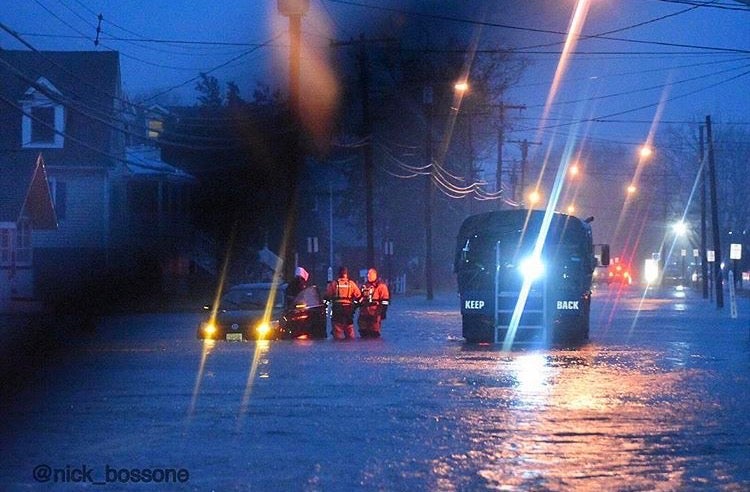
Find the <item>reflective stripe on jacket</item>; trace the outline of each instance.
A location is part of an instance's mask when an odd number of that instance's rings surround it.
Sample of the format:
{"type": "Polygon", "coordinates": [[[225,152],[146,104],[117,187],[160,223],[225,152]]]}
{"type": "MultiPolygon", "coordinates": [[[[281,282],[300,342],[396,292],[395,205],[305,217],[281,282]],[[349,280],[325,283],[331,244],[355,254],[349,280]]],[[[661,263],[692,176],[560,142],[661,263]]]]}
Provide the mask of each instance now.
{"type": "Polygon", "coordinates": [[[368,282],[363,285],[361,289],[363,304],[372,304],[389,305],[389,291],[386,283],[379,279],[374,282],[368,282]]]}
{"type": "Polygon", "coordinates": [[[361,295],[360,291],[356,284],[352,280],[346,279],[338,279],[328,284],[326,295],[327,299],[331,300],[334,304],[343,305],[350,305],[353,301],[358,299],[361,295]]]}

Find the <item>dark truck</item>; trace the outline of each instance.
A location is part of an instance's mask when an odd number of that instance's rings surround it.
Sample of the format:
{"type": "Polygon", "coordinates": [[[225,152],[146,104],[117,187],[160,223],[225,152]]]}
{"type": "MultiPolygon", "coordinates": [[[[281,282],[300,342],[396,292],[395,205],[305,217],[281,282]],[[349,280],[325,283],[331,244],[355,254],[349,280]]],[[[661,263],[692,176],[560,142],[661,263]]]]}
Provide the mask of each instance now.
{"type": "Polygon", "coordinates": [[[455,268],[461,304],[463,338],[468,342],[503,343],[507,348],[517,341],[536,341],[547,343],[562,341],[583,341],[588,339],[589,330],[592,275],[597,264],[607,265],[609,261],[609,245],[601,245],[599,259],[595,253],[590,223],[594,217],[584,220],[565,214],[550,212],[545,224],[545,210],[514,209],[497,211],[470,216],[463,223],[457,238],[455,268]]]}

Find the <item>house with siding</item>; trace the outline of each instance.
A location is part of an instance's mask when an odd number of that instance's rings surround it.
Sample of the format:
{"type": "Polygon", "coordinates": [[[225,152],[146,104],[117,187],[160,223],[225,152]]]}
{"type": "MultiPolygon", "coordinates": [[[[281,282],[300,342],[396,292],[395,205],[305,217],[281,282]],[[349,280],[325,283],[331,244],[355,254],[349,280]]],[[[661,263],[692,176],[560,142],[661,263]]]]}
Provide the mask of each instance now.
{"type": "MultiPolygon", "coordinates": [[[[123,113],[128,103],[122,96],[119,54],[115,52],[0,51],[0,169],[20,169],[33,163],[41,154],[57,228],[30,230],[33,253],[33,295],[52,303],[74,295],[87,296],[132,283],[130,278],[170,276],[188,272],[183,266],[190,256],[192,235],[189,225],[189,196],[193,181],[190,176],[161,162],[157,152],[146,153],[150,141],[130,138],[127,119],[123,113]]],[[[1,181],[0,195],[7,193],[11,183],[1,181]]]]}
{"type": "Polygon", "coordinates": [[[0,196],[0,312],[21,311],[36,308],[33,293],[33,258],[32,230],[54,230],[57,225],[55,213],[53,208],[43,160],[40,154],[33,163],[23,162],[0,165],[0,183],[3,183],[3,192],[0,196]]]}

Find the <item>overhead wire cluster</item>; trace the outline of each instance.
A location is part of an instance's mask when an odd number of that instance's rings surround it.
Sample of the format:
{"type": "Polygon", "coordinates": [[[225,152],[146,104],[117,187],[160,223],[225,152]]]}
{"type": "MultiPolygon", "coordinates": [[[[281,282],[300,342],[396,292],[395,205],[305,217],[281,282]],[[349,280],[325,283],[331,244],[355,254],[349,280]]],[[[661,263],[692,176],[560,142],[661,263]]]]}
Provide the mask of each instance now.
{"type": "MultiPolygon", "coordinates": [[[[74,92],[62,95],[50,92],[45,86],[41,85],[8,61],[0,49],[0,66],[52,100],[57,101],[74,111],[121,134],[145,142],[144,134],[128,129],[128,124],[123,113],[128,110],[145,112],[151,109],[144,104],[156,96],[152,96],[141,103],[136,103],[118,94],[110,92],[58,63],[43,51],[36,48],[21,35],[4,24],[0,22],[0,30],[4,31],[57,70],[80,83],[81,87],[86,86],[105,99],[112,101],[113,105],[99,106],[93,101],[80,97],[75,88],[69,88],[74,92]],[[116,106],[120,107],[123,111],[115,111],[116,106]]],[[[87,149],[111,160],[147,169],[148,165],[138,161],[133,161],[105,151],[55,128],[45,121],[24,110],[20,104],[3,96],[2,100],[7,104],[34,121],[69,140],[78,144],[87,149]]],[[[170,146],[192,150],[230,150],[237,147],[237,141],[229,137],[224,138],[208,137],[193,134],[187,135],[174,134],[180,141],[169,141],[170,146]]],[[[160,92],[157,96],[183,86],[195,81],[200,77],[193,77],[182,83],[160,92]]],[[[251,49],[251,52],[266,46],[282,35],[280,34],[271,39],[251,49]]],[[[226,66],[227,61],[207,72],[226,66]]]]}
{"type": "MultiPolygon", "coordinates": [[[[670,71],[680,68],[689,68],[716,63],[737,62],[732,68],[688,77],[670,84],[685,84],[711,77],[724,77],[723,79],[671,97],[669,101],[685,98],[747,77],[750,58],[750,49],[669,42],[665,40],[649,40],[615,37],[611,35],[646,25],[655,23],[720,3],[715,0],[683,2],[687,7],[683,9],[622,27],[593,34],[580,34],[578,40],[603,40],[623,43],[658,47],[659,51],[585,51],[578,47],[571,56],[635,56],[641,58],[649,55],[673,59],[678,55],[700,56],[704,55],[721,56],[733,56],[730,60],[715,60],[676,67],[666,62],[657,69],[632,71],[628,73],[643,78],[643,74],[652,71],[670,71]],[[678,48],[683,51],[665,51],[665,48],[678,48]]],[[[392,7],[361,0],[319,0],[322,2],[352,8],[365,9],[430,20],[469,25],[484,28],[493,28],[537,34],[555,35],[563,39],[568,33],[562,31],[501,23],[422,11],[415,8],[392,7]]],[[[660,102],[650,102],[633,107],[632,103],[625,110],[584,118],[571,119],[570,123],[551,123],[509,130],[513,132],[538,132],[581,123],[602,123],[611,118],[655,107],[660,102]]],[[[563,45],[561,40],[547,43],[516,47],[470,50],[475,55],[496,53],[545,54],[559,56],[560,51],[538,51],[538,49],[563,45]]],[[[630,98],[637,94],[664,88],[666,84],[637,87],[628,91],[553,103],[553,107],[560,107],[566,104],[581,104],[609,98],[630,98]]],[[[470,53],[465,49],[459,48],[437,49],[400,48],[404,50],[425,53],[470,53]]],[[[610,74],[606,77],[620,76],[628,74],[610,74]]]]}
{"type": "MultiPolygon", "coordinates": [[[[611,98],[630,98],[635,95],[690,83],[710,78],[725,77],[721,80],[668,98],[665,101],[681,99],[744,77],[750,73],[748,50],[705,46],[659,41],[649,41],[612,37],[613,34],[678,16],[716,2],[709,1],[692,4],[687,8],[630,25],[592,35],[580,35],[579,39],[598,39],[675,48],[689,49],[691,54],[699,53],[733,57],[728,60],[724,59],[683,65],[683,69],[732,62],[737,66],[692,76],[680,80],[611,93],[553,102],[553,107],[577,104],[585,104],[611,98]]],[[[395,177],[405,179],[428,175],[443,193],[454,198],[462,198],[473,194],[477,199],[497,199],[509,195],[506,185],[502,184],[503,189],[490,193],[485,192],[484,182],[467,183],[464,179],[447,172],[445,168],[434,162],[425,166],[416,166],[404,163],[389,150],[381,146],[381,150],[387,161],[395,165],[395,170],[385,169],[388,174],[395,177]]],[[[548,118],[543,125],[529,125],[513,129],[506,129],[507,133],[536,132],[556,133],[562,128],[583,123],[601,123],[614,122],[615,117],[653,107],[660,103],[655,102],[608,113],[589,117],[570,118],[566,121],[561,118],[548,118]]],[[[401,8],[392,8],[361,1],[339,0],[319,0],[324,4],[337,4],[383,11],[418,17],[487,26],[563,35],[568,33],[549,30],[532,29],[487,22],[480,22],[461,18],[414,11],[401,8]]],[[[537,49],[561,45],[562,41],[509,49],[476,50],[472,53],[540,53],[537,49]]],[[[663,50],[648,52],[576,51],[574,55],[597,55],[674,56],[674,52],[668,53],[663,50]]],[[[607,76],[637,75],[642,78],[644,73],[650,71],[672,71],[676,66],[662,66],[656,69],[632,71],[625,74],[611,74],[607,76]]],[[[431,53],[450,51],[456,53],[467,53],[462,49],[437,50],[433,49],[411,49],[416,52],[431,53]]],[[[529,108],[540,108],[545,105],[529,105],[529,108]]],[[[559,55],[558,51],[545,53],[559,55]]],[[[611,138],[598,140],[612,142],[611,138]]],[[[637,145],[634,141],[626,144],[637,145]]]]}
{"type": "Polygon", "coordinates": [[[503,199],[504,195],[503,191],[488,192],[485,188],[488,183],[482,180],[467,183],[466,179],[453,173],[433,158],[429,164],[415,165],[407,163],[394,152],[384,143],[378,142],[377,147],[384,157],[382,169],[389,175],[399,179],[412,179],[422,176],[429,177],[438,190],[450,198],[463,198],[472,197],[478,200],[494,200],[503,199]]]}
{"type": "MultiPolygon", "coordinates": [[[[228,56],[225,61],[206,69],[196,67],[195,70],[208,74],[244,61],[252,54],[274,45],[284,33],[280,33],[261,43],[243,43],[223,41],[160,39],[146,36],[111,20],[105,15],[103,19],[104,29],[101,47],[112,49],[108,42],[117,41],[132,47],[172,56],[228,56]],[[120,37],[111,32],[123,32],[120,37]]],[[[738,66],[677,81],[670,84],[684,84],[706,78],[724,76],[722,80],[670,97],[667,101],[684,98],[745,77],[750,73],[747,63],[750,50],[615,37],[613,34],[656,22],[704,7],[729,8],[730,3],[717,1],[694,1],[660,0],[666,3],[683,4],[686,8],[668,14],[602,33],[581,35],[580,39],[596,39],[687,50],[691,54],[734,55],[733,59],[694,64],[694,66],[737,61],[738,66]]],[[[364,9],[376,10],[433,20],[565,37],[567,32],[486,21],[401,8],[393,8],[365,1],[341,0],[318,0],[336,25],[341,29],[344,25],[331,13],[330,5],[335,4],[364,9]]],[[[65,0],[56,1],[87,28],[85,32],[54,11],[41,0],[33,1],[79,37],[94,41],[93,34],[97,27],[97,13],[80,0],[73,0],[78,7],[65,0]]],[[[566,121],[550,119],[544,126],[527,126],[507,130],[516,133],[534,131],[552,132],[571,125],[583,123],[608,123],[620,121],[617,117],[653,107],[659,103],[647,103],[611,113],[566,121]]],[[[466,184],[437,165],[433,170],[433,178],[446,192],[461,196],[473,194],[479,197],[484,193],[482,183],[466,184]]],[[[122,121],[107,108],[96,108],[87,103],[79,103],[77,110],[124,132],[122,121]]],[[[640,93],[660,89],[661,85],[637,88],[627,91],[557,102],[556,106],[589,102],[610,98],[627,97],[640,93]]],[[[158,92],[138,105],[122,98],[121,102],[141,111],[148,110],[146,103],[198,80],[196,76],[158,92]]],[[[212,137],[200,137],[194,140],[199,145],[174,142],[174,145],[192,149],[212,149],[230,142],[212,137]]],[[[557,51],[542,52],[538,49],[560,45],[562,41],[494,51],[506,51],[519,53],[540,54],[544,53],[557,54],[557,51]]],[[[134,59],[140,63],[161,68],[178,69],[121,51],[121,56],[134,59]]],[[[644,56],[644,52],[619,52],[622,55],[644,56]]],[[[654,51],[653,56],[674,56],[664,51],[654,51]]],[[[207,119],[196,118],[195,124],[211,123],[207,119]]],[[[735,10],[750,11],[747,7],[737,5],[735,10]]],[[[600,55],[612,55],[618,52],[607,51],[600,55]]],[[[493,51],[480,49],[476,53],[489,53],[493,51]]],[[[495,199],[492,193],[488,195],[487,199],[495,199]]],[[[588,52],[578,51],[579,56],[588,52]]],[[[32,46],[24,40],[26,47],[32,46]]]]}

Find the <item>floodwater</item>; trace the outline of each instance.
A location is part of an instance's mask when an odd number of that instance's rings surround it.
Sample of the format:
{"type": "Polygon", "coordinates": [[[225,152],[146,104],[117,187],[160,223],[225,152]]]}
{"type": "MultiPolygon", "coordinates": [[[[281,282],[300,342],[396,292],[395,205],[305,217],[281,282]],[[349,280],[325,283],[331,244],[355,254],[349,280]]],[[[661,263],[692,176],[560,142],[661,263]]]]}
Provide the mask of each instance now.
{"type": "MultiPolygon", "coordinates": [[[[621,296],[604,291],[595,293],[590,343],[579,347],[519,348],[506,353],[492,346],[469,346],[461,340],[457,298],[446,296],[431,302],[413,298],[396,299],[385,322],[383,340],[216,343],[207,351],[194,337],[198,314],[124,316],[107,319],[93,338],[72,344],[64,361],[44,369],[11,406],[2,437],[7,457],[0,466],[2,489],[23,490],[38,484],[31,472],[41,463],[56,468],[86,464],[106,483],[105,466],[128,468],[178,467],[189,471],[188,490],[745,490],[750,488],[750,402],[747,397],[750,362],[747,306],[743,298],[738,320],[701,299],[651,293],[643,300],[636,290],[621,296]]],[[[132,489],[133,483],[107,483],[108,489],[132,489]]],[[[87,484],[63,484],[70,489],[87,484]]]]}

